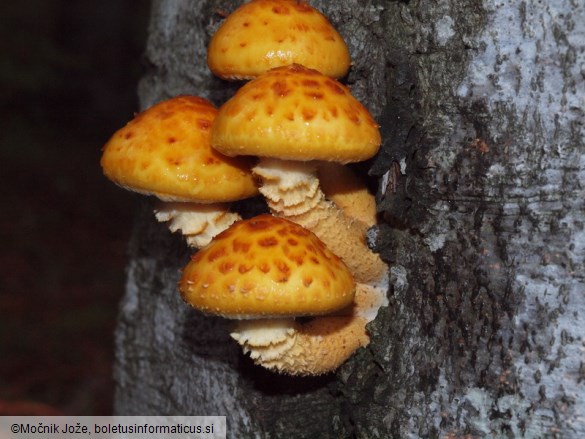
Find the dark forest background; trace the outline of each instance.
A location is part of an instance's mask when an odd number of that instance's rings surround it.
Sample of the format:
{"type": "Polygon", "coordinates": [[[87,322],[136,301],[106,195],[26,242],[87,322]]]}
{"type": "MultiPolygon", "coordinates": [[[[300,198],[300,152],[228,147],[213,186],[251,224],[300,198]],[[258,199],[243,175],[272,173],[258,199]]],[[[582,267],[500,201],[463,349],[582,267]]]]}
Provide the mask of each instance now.
{"type": "Polygon", "coordinates": [[[102,146],[113,132],[128,121],[137,109],[136,86],[143,70],[141,60],[145,42],[149,12],[149,0],[104,0],[100,1],[27,0],[0,2],[0,186],[2,193],[0,208],[0,414],[110,414],[112,409],[113,383],[112,377],[113,335],[118,302],[124,290],[127,241],[132,225],[137,197],[115,187],[102,176],[99,161],[102,146]]]}

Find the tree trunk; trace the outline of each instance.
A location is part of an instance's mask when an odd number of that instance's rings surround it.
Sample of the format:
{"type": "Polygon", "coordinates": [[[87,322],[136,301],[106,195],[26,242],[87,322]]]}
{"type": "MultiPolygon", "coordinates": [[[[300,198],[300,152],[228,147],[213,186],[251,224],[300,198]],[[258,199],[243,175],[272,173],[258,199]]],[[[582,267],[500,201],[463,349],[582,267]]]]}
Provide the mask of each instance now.
{"type": "MultiPolygon", "coordinates": [[[[225,321],[200,315],[182,302],[177,290],[178,277],[190,254],[182,240],[154,221],[149,202],[138,217],[131,243],[127,290],[122,302],[117,332],[116,413],[125,415],[145,414],[227,415],[229,437],[501,437],[585,437],[585,114],[585,6],[578,0],[516,1],[512,0],[370,1],[349,0],[310,2],[327,16],[348,42],[354,63],[346,82],[379,122],[385,143],[375,160],[358,167],[378,189],[379,226],[370,231],[371,244],[391,266],[390,304],[369,327],[373,339],[334,374],[316,378],[293,378],[276,375],[253,365],[230,339],[225,321]]],[[[239,2],[230,0],[154,0],[147,52],[150,71],[138,87],[143,107],[179,93],[202,95],[220,105],[239,86],[214,78],[205,65],[205,47],[223,12],[233,10],[239,2]]]]}

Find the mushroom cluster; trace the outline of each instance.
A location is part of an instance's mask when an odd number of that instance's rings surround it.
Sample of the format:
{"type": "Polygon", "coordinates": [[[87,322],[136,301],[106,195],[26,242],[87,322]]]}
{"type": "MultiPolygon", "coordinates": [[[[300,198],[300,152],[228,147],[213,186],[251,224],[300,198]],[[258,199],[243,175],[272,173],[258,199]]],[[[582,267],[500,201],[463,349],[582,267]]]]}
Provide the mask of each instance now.
{"type": "Polygon", "coordinates": [[[103,149],[102,166],[106,176],[124,188],[157,196],[162,202],[155,215],[161,221],[169,221],[170,230],[180,230],[197,250],[185,268],[178,286],[184,301],[202,312],[236,320],[232,336],[258,365],[290,375],[317,375],[333,371],[359,348],[369,343],[366,325],[387,302],[388,266],[366,246],[366,230],[377,222],[374,198],[346,164],[366,160],[378,152],[381,141],[379,129],[367,109],[352,96],[349,89],[337,80],[346,75],[352,62],[345,41],[322,14],[302,0],[250,0],[227,17],[212,38],[208,48],[208,66],[214,74],[225,80],[250,80],[218,109],[200,97],[182,96],[152,106],[115,134],[103,149]],[[261,193],[272,215],[264,214],[244,221],[225,204],[261,193]]]}

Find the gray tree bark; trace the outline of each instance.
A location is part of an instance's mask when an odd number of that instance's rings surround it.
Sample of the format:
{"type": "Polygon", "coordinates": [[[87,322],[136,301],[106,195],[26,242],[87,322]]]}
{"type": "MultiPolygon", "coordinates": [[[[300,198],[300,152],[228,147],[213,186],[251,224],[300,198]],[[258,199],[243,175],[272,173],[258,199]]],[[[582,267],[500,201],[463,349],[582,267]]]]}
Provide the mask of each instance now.
{"type": "MultiPolygon", "coordinates": [[[[121,305],[116,341],[116,414],[227,415],[229,437],[512,437],[585,437],[585,85],[585,5],[580,0],[475,0],[399,1],[317,0],[310,2],[327,16],[348,41],[354,64],[347,79],[355,96],[370,109],[382,128],[384,146],[374,161],[358,167],[378,189],[380,224],[370,235],[372,245],[391,266],[390,304],[369,327],[373,341],[333,374],[316,378],[287,378],[256,368],[230,339],[224,320],[202,316],[182,303],[175,284],[190,254],[182,240],[154,221],[148,201],[137,219],[130,247],[127,290],[121,305]]],[[[150,70],[139,86],[142,108],[179,93],[197,94],[221,105],[238,87],[212,77],[205,64],[205,47],[223,12],[234,10],[238,0],[154,0],[146,56],[150,70]]]]}

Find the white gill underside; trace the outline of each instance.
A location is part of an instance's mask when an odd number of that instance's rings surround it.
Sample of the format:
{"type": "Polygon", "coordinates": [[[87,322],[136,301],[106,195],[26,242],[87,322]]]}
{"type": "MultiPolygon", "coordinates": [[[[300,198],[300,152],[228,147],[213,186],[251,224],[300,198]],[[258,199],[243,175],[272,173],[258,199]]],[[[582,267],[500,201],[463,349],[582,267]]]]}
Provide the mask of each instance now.
{"type": "MultiPolygon", "coordinates": [[[[244,353],[249,353],[251,358],[258,364],[271,368],[276,367],[283,372],[293,374],[299,372],[294,370],[305,355],[307,360],[328,354],[320,349],[321,345],[333,346],[345,344],[347,335],[340,327],[338,331],[327,331],[321,334],[303,332],[303,324],[293,319],[263,319],[261,320],[239,320],[230,335],[241,345],[244,353]]],[[[388,304],[386,293],[388,287],[387,278],[375,286],[363,284],[358,284],[356,294],[355,305],[351,312],[352,319],[362,325],[365,332],[365,325],[375,318],[380,307],[388,304]]],[[[314,318],[313,326],[320,319],[324,322],[328,319],[337,319],[340,315],[327,315],[314,318]]],[[[330,351],[329,355],[336,356],[336,351],[330,351]]],[[[325,365],[330,362],[324,359],[325,365]]]]}
{"type": "Polygon", "coordinates": [[[315,207],[324,197],[323,193],[320,188],[317,176],[316,164],[312,162],[300,162],[266,158],[262,158],[259,163],[253,168],[253,172],[262,178],[262,184],[259,190],[265,198],[271,210],[285,217],[304,214],[315,207]]]}
{"type": "Polygon", "coordinates": [[[233,223],[241,218],[239,214],[228,211],[227,205],[218,203],[214,204],[180,203],[182,202],[169,202],[165,203],[161,203],[155,211],[155,216],[158,221],[163,222],[168,222],[169,229],[173,232],[181,231],[190,247],[201,248],[209,244],[215,236],[230,227],[233,223]]]}

